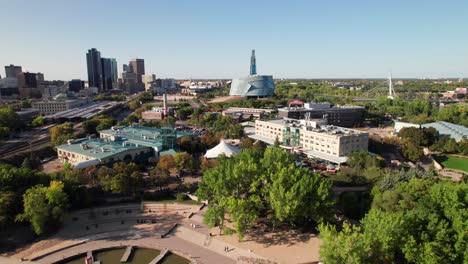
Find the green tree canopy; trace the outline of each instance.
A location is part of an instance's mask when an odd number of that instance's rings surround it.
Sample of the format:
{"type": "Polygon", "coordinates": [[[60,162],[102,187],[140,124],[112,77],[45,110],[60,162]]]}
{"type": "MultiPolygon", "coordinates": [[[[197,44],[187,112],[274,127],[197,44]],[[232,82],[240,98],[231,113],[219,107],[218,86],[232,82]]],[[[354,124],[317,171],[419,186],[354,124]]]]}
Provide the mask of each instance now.
{"type": "Polygon", "coordinates": [[[52,225],[59,224],[62,220],[63,215],[68,206],[68,198],[63,190],[64,186],[62,182],[52,181],[49,187],[45,187],[42,185],[37,185],[27,190],[25,194],[23,195],[24,213],[17,216],[17,220],[22,221],[29,221],[31,224],[35,233],[39,235],[45,232],[52,225]]]}
{"type": "Polygon", "coordinates": [[[4,138],[8,136],[9,136],[9,134],[13,132],[21,126],[18,115],[15,112],[15,111],[10,108],[0,108],[0,138],[4,138]]]}
{"type": "Polygon", "coordinates": [[[131,194],[135,195],[137,191],[141,186],[143,180],[140,174],[140,171],[138,167],[135,163],[129,163],[119,162],[114,164],[112,168],[109,168],[103,165],[97,172],[97,176],[101,185],[103,190],[113,192],[111,193],[131,194]]]}
{"type": "Polygon", "coordinates": [[[43,125],[44,123],[44,117],[40,115],[38,116],[34,119],[32,120],[31,125],[34,127],[38,127],[43,125]]]}
{"type": "Polygon", "coordinates": [[[466,232],[468,225],[468,199],[468,184],[445,181],[436,183],[430,180],[414,178],[409,181],[400,182],[395,188],[380,192],[374,193],[375,197],[372,208],[361,222],[362,229],[345,225],[341,231],[332,226],[323,225],[319,228],[323,242],[321,249],[322,260],[328,263],[463,263],[467,261],[468,236],[466,232]]]}
{"type": "Polygon", "coordinates": [[[312,173],[304,168],[295,166],[294,157],[280,148],[274,147],[267,149],[264,153],[247,149],[232,157],[220,156],[217,161],[218,165],[206,171],[197,191],[199,198],[210,201],[205,222],[211,224],[220,224],[222,229],[225,213],[229,211],[240,239],[247,229],[252,226],[259,217],[265,216],[270,217],[274,223],[286,222],[292,224],[319,223],[327,219],[333,203],[330,196],[331,182],[323,179],[318,175],[312,173]]]}
{"type": "Polygon", "coordinates": [[[74,134],[73,124],[68,122],[67,122],[60,125],[55,126],[51,128],[50,129],[51,142],[55,145],[58,145],[63,144],[67,142],[67,140],[74,138],[73,132],[74,134]]]}
{"type": "Polygon", "coordinates": [[[177,169],[179,172],[183,170],[189,171],[192,172],[195,168],[195,161],[193,157],[189,153],[185,152],[179,152],[174,155],[174,159],[175,165],[177,169]]]}

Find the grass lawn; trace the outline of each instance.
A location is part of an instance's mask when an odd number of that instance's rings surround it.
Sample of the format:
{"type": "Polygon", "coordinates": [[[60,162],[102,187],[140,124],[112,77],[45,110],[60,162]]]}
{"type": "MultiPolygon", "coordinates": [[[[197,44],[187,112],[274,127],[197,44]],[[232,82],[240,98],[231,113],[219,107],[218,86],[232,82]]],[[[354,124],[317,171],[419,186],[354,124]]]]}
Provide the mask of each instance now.
{"type": "Polygon", "coordinates": [[[449,156],[435,156],[435,159],[445,167],[448,168],[460,170],[467,172],[468,172],[468,159],[464,158],[449,156]]]}

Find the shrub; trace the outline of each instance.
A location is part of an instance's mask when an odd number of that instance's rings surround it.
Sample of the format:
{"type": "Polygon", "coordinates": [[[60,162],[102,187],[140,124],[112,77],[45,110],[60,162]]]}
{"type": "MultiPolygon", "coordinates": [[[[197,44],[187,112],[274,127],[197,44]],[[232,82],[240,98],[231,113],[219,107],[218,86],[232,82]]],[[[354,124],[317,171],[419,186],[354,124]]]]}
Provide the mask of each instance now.
{"type": "Polygon", "coordinates": [[[176,201],[181,202],[189,199],[189,197],[184,193],[179,193],[177,194],[176,195],[176,201]]]}

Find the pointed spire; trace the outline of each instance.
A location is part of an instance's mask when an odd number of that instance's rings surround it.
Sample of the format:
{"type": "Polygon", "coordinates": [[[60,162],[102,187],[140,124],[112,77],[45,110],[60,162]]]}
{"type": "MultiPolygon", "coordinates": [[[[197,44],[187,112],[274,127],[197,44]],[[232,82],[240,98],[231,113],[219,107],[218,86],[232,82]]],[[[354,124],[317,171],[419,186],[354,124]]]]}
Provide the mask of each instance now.
{"type": "Polygon", "coordinates": [[[253,48],[251,58],[250,72],[250,75],[256,75],[257,73],[256,68],[256,64],[255,51],[253,48]]]}

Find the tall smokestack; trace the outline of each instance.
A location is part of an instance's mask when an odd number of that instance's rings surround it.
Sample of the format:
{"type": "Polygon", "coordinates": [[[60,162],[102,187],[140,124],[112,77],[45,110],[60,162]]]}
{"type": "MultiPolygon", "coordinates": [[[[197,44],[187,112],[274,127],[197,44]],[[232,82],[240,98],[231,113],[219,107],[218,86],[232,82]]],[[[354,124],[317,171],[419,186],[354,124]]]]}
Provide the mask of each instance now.
{"type": "Polygon", "coordinates": [[[164,93],[163,96],[163,117],[166,118],[167,116],[167,93],[164,93]]]}
{"type": "Polygon", "coordinates": [[[250,75],[255,75],[257,74],[256,65],[255,51],[253,48],[251,58],[250,72],[250,75]]]}

